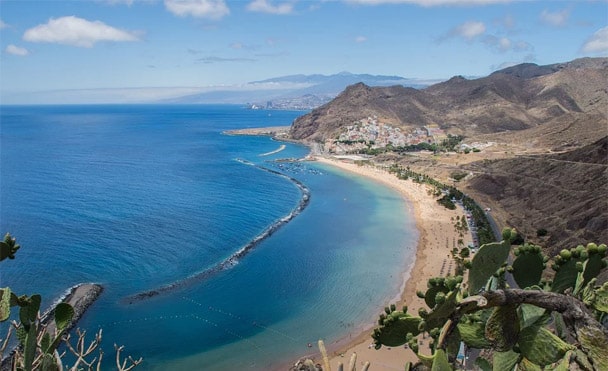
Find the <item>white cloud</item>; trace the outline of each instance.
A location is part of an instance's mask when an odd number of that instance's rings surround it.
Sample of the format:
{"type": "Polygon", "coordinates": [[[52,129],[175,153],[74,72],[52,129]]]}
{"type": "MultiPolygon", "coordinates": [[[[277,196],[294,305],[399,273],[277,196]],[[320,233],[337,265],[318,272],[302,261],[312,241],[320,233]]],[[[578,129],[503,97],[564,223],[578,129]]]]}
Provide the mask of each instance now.
{"type": "Polygon", "coordinates": [[[0,29],[8,28],[10,26],[4,22],[5,21],[0,20],[0,29]]]}
{"type": "Polygon", "coordinates": [[[566,25],[570,14],[570,10],[566,9],[559,11],[555,12],[551,12],[545,9],[541,12],[540,17],[541,21],[547,24],[557,27],[562,27],[566,25]]]}
{"type": "Polygon", "coordinates": [[[276,14],[280,15],[293,13],[294,3],[284,3],[277,5],[272,5],[269,0],[254,0],[247,5],[247,10],[254,12],[258,12],[272,14],[276,14]]]}
{"type": "Polygon", "coordinates": [[[26,56],[30,53],[29,52],[26,48],[16,46],[12,44],[10,44],[6,47],[5,51],[10,54],[18,56],[26,56]]]}
{"type": "Polygon", "coordinates": [[[500,52],[504,52],[513,51],[520,52],[533,50],[533,46],[524,41],[518,41],[516,42],[506,37],[497,37],[493,35],[485,35],[481,41],[487,46],[496,50],[500,52]]]}
{"type": "Polygon", "coordinates": [[[192,16],[198,18],[220,19],[230,13],[230,11],[224,0],[165,0],[164,3],[167,10],[176,15],[181,17],[192,16]]]}
{"type": "Polygon", "coordinates": [[[367,37],[363,36],[358,36],[354,39],[356,43],[362,43],[367,41],[367,37]]]}
{"type": "Polygon", "coordinates": [[[482,22],[474,21],[470,21],[462,24],[458,26],[451,31],[451,35],[463,37],[467,40],[471,40],[478,36],[484,34],[486,30],[486,25],[482,22]]]}
{"type": "Polygon", "coordinates": [[[595,32],[587,41],[583,46],[581,50],[585,53],[608,53],[608,27],[604,27],[595,32]]]}
{"type": "Polygon", "coordinates": [[[197,61],[206,64],[220,63],[233,62],[254,62],[258,61],[256,59],[248,58],[228,58],[216,56],[209,56],[197,59],[197,61]]]}
{"type": "Polygon", "coordinates": [[[62,44],[83,47],[92,47],[96,42],[105,41],[123,42],[128,41],[138,41],[138,37],[133,33],[118,29],[107,25],[100,21],[90,21],[73,16],[68,16],[55,19],[50,19],[46,24],[42,24],[28,30],[23,34],[23,39],[32,42],[45,42],[62,44]]]}
{"type": "Polygon", "coordinates": [[[134,0],[105,0],[105,2],[111,5],[121,4],[125,4],[129,6],[131,6],[134,2],[134,0]]]}
{"type": "Polygon", "coordinates": [[[393,4],[412,4],[427,7],[449,5],[461,6],[474,5],[481,5],[503,3],[507,3],[513,0],[343,0],[349,3],[368,5],[393,4]]]}

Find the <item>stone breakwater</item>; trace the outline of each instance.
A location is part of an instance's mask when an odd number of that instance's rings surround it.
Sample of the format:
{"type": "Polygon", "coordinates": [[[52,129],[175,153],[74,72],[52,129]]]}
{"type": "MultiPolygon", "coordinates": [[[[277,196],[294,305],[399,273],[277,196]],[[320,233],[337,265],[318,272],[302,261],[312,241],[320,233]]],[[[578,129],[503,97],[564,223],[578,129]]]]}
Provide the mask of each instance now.
{"type": "Polygon", "coordinates": [[[258,235],[237,251],[221,262],[207,269],[178,281],[150,290],[146,291],[124,298],[123,302],[127,304],[132,304],[158,296],[187,286],[195,283],[203,281],[218,273],[234,266],[246,255],[260,243],[267,238],[302,212],[308,205],[310,201],[310,191],[308,187],[298,180],[275,170],[260,166],[243,159],[235,159],[244,164],[255,167],[259,169],[289,180],[300,190],[301,194],[300,200],[294,209],[288,214],[279,219],[266,228],[258,235]]]}
{"type": "MultiPolygon", "coordinates": [[[[42,314],[40,318],[41,324],[47,325],[46,332],[54,335],[56,327],[53,314],[57,304],[64,302],[70,304],[74,310],[74,315],[70,323],[67,328],[67,332],[74,327],[85,313],[88,308],[95,302],[104,289],[100,284],[87,283],[82,283],[71,287],[42,314]]],[[[12,370],[13,357],[15,353],[15,348],[6,357],[1,360],[0,365],[0,371],[8,371],[12,370]]]]}
{"type": "Polygon", "coordinates": [[[41,315],[41,322],[47,324],[47,331],[54,332],[55,326],[53,318],[53,313],[55,308],[58,303],[63,302],[70,304],[74,309],[74,315],[71,322],[68,327],[68,331],[73,328],[85,313],[88,308],[94,303],[103,291],[103,287],[99,284],[87,283],[82,283],[72,287],[50,307],[51,308],[41,315]]]}

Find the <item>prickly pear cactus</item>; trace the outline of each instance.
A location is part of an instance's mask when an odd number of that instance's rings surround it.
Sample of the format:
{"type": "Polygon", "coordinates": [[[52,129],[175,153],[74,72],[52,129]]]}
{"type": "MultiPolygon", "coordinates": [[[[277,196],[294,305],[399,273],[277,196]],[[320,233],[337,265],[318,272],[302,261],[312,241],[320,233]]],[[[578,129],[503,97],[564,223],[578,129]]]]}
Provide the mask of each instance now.
{"type": "Polygon", "coordinates": [[[394,347],[402,345],[409,341],[408,336],[416,336],[420,333],[419,326],[422,320],[420,317],[415,317],[401,311],[394,311],[387,315],[381,314],[378,322],[381,322],[381,326],[375,329],[372,335],[376,345],[376,348],[380,348],[382,345],[394,347]]]}
{"type": "Polygon", "coordinates": [[[600,270],[606,267],[607,263],[605,259],[607,252],[606,244],[597,245],[591,242],[587,246],[579,245],[575,248],[569,249],[563,249],[554,259],[554,263],[552,267],[555,272],[555,274],[551,288],[551,291],[561,293],[570,288],[574,289],[578,287],[581,288],[599,274],[600,270]],[[583,274],[579,279],[579,273],[583,274]]]}
{"type": "Polygon", "coordinates": [[[575,349],[574,347],[560,339],[545,327],[538,325],[534,325],[521,330],[518,343],[521,354],[527,359],[532,362],[543,367],[559,361],[563,358],[567,351],[575,349]]]}
{"type": "Polygon", "coordinates": [[[471,267],[469,271],[469,277],[468,281],[469,289],[469,294],[474,295],[485,286],[487,282],[501,267],[505,262],[508,256],[510,249],[510,243],[503,241],[487,244],[482,246],[475,255],[471,262],[471,267]]]}
{"type": "Polygon", "coordinates": [[[491,343],[486,339],[485,334],[485,327],[484,323],[480,322],[460,322],[457,326],[458,332],[461,339],[468,347],[479,349],[491,348],[491,343]]]}
{"type": "Polygon", "coordinates": [[[594,243],[589,243],[586,247],[588,258],[583,272],[584,282],[589,282],[593,278],[597,276],[602,268],[606,267],[606,263],[604,259],[606,256],[606,245],[602,245],[598,246],[594,243]]]}
{"type": "Polygon", "coordinates": [[[517,313],[517,309],[518,305],[509,305],[507,306],[500,306],[495,308],[486,323],[485,330],[485,336],[491,344],[493,348],[499,352],[504,352],[510,350],[517,342],[520,331],[520,322],[517,313]]]}
{"type": "Polygon", "coordinates": [[[441,278],[433,278],[429,280],[428,285],[428,289],[425,294],[424,297],[426,305],[430,308],[434,308],[439,302],[443,302],[446,294],[450,291],[445,284],[445,279],[440,277],[441,278]]]}
{"type": "Polygon", "coordinates": [[[588,370],[608,370],[608,337],[597,321],[608,316],[608,283],[598,286],[596,277],[606,266],[607,245],[588,244],[565,250],[553,259],[554,279],[547,281],[545,269],[548,258],[542,255],[540,246],[525,244],[514,247],[515,258],[511,267],[506,262],[514,240],[523,240],[514,230],[504,229],[502,242],[483,245],[471,261],[463,259],[463,265],[469,269],[467,284],[461,276],[429,279],[426,291],[416,292],[429,308],[419,308],[419,318],[407,314],[407,309],[397,313],[394,306],[387,307],[379,320],[380,327],[375,330],[373,336],[378,348],[382,345],[398,346],[407,343],[416,354],[424,367],[439,370],[452,369],[461,341],[471,348],[494,350],[492,364],[487,360],[478,359],[477,365],[484,370],[532,370],[555,369],[564,371],[572,367],[588,370]],[[584,322],[572,318],[569,311],[578,305],[586,306],[596,317],[586,317],[584,322]],[[426,355],[419,351],[417,334],[426,332],[431,355],[426,355]],[[505,277],[507,271],[512,272],[516,282],[522,289],[507,288],[505,277]],[[549,300],[556,300],[558,305],[548,304],[549,300]]]}
{"type": "Polygon", "coordinates": [[[512,265],[512,273],[517,285],[521,288],[525,288],[538,285],[541,279],[543,271],[545,268],[545,260],[543,255],[539,246],[531,245],[526,244],[520,247],[515,248],[513,252],[516,257],[512,265]]]}

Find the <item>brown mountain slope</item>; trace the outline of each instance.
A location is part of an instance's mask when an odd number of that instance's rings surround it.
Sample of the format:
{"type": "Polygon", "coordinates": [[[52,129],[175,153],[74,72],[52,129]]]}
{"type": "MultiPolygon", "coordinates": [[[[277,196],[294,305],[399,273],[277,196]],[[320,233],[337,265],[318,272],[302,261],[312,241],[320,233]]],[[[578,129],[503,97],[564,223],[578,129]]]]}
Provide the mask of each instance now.
{"type": "Polygon", "coordinates": [[[544,66],[526,64],[507,68],[480,79],[470,80],[458,77],[422,90],[401,87],[373,88],[360,84],[352,85],[331,102],[294,121],[290,134],[295,139],[323,141],[338,136],[344,126],[370,116],[377,116],[380,120],[398,127],[418,127],[433,123],[453,134],[463,134],[469,137],[486,134],[527,129],[553,122],[570,122],[579,114],[596,114],[605,120],[608,116],[608,62],[608,58],[585,58],[567,63],[544,66]]]}
{"type": "Polygon", "coordinates": [[[293,123],[290,133],[293,139],[322,140],[335,137],[340,131],[342,127],[349,125],[358,120],[371,116],[377,116],[387,123],[397,126],[404,126],[413,125],[420,126],[433,121],[426,116],[431,109],[433,103],[430,97],[423,91],[400,86],[386,87],[376,87],[372,88],[362,83],[359,83],[348,87],[331,102],[316,109],[310,113],[299,118],[293,123]]]}
{"type": "Polygon", "coordinates": [[[551,253],[557,253],[561,248],[575,246],[580,243],[608,241],[608,136],[596,142],[573,151],[553,155],[519,156],[509,159],[477,162],[467,165],[466,169],[473,171],[477,174],[467,182],[466,189],[478,199],[489,198],[498,203],[506,215],[505,224],[515,226],[527,236],[536,239],[537,230],[543,228],[550,232],[545,245],[553,247],[551,253]]]}

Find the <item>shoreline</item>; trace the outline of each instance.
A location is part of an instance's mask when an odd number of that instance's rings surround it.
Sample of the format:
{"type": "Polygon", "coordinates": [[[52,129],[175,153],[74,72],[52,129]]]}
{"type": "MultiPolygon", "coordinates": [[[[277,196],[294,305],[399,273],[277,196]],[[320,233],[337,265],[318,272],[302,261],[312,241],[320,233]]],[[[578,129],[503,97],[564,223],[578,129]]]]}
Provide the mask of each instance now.
{"type": "MultiPolygon", "coordinates": [[[[419,308],[427,308],[423,300],[417,297],[416,290],[426,290],[427,280],[432,277],[444,276],[452,272],[452,261],[449,255],[453,242],[459,238],[454,230],[451,218],[464,213],[463,209],[449,210],[437,203],[434,197],[427,192],[428,185],[415,183],[411,180],[401,180],[384,170],[371,166],[363,166],[333,158],[315,156],[318,162],[339,168],[345,171],[377,181],[397,191],[411,207],[419,235],[414,261],[402,270],[401,291],[393,296],[390,302],[377,304],[387,305],[394,303],[400,308],[407,304],[409,313],[417,313],[419,308]],[[413,281],[410,277],[417,277],[413,281]]],[[[367,361],[371,362],[370,370],[402,370],[406,361],[417,362],[418,358],[412,351],[403,347],[394,348],[386,347],[376,350],[372,345],[371,331],[377,325],[375,315],[369,322],[358,326],[362,331],[329,344],[326,343],[331,367],[337,369],[339,363],[347,363],[352,353],[357,353],[357,360],[362,364],[367,361]]],[[[472,241],[470,234],[464,237],[465,245],[472,241]]]]}

